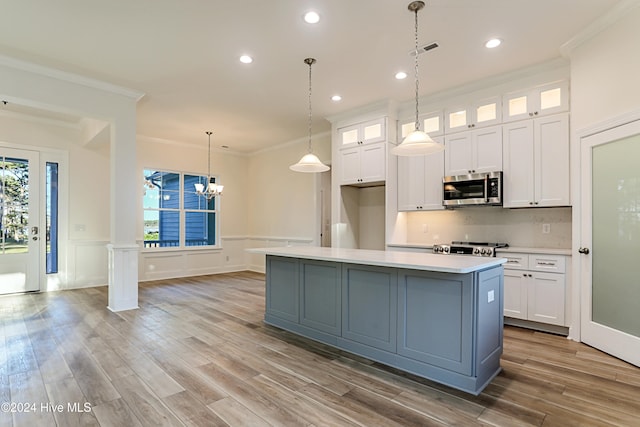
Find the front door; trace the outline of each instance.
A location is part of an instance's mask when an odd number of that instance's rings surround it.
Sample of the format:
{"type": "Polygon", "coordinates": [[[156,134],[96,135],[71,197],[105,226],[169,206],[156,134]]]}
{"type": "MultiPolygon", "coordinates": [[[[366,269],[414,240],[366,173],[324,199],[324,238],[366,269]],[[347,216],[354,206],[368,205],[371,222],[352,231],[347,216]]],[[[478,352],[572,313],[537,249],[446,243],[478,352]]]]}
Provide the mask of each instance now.
{"type": "Polygon", "coordinates": [[[582,279],[581,300],[581,340],[610,354],[634,364],[640,367],[640,119],[581,139],[581,245],[579,259],[582,279]]]}
{"type": "Polygon", "coordinates": [[[38,152],[5,148],[0,147],[0,294],[4,294],[39,290],[40,239],[39,202],[39,156],[38,152]]]}

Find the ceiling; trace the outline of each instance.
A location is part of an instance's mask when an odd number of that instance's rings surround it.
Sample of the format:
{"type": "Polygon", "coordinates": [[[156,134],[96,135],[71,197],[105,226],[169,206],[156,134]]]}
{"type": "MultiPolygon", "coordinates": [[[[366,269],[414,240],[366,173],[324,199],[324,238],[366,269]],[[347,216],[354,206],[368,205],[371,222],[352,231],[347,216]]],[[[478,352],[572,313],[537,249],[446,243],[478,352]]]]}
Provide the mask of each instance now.
{"type": "MultiPolygon", "coordinates": [[[[414,49],[414,15],[407,10],[408,0],[152,0],[0,0],[0,54],[79,74],[146,93],[138,104],[138,135],[194,144],[206,144],[205,130],[212,130],[215,146],[227,145],[234,151],[247,153],[306,137],[308,130],[308,67],[303,61],[307,56],[318,59],[313,68],[313,133],[330,130],[326,117],[382,100],[408,101],[414,97],[413,57],[408,54],[414,49]],[[322,19],[315,25],[306,24],[301,17],[310,9],[317,11],[322,19]],[[241,64],[239,56],[246,53],[255,58],[252,64],[241,64]],[[396,80],[393,75],[402,69],[410,75],[406,80],[396,80]],[[330,96],[337,93],[344,98],[339,102],[331,101],[330,96]]],[[[560,46],[621,1],[609,0],[426,0],[427,5],[419,14],[419,44],[437,41],[440,47],[420,56],[420,96],[560,57],[560,46]],[[482,44],[493,36],[505,40],[499,48],[488,50],[482,44]]],[[[14,105],[23,114],[29,109],[14,105]]],[[[12,107],[0,105],[0,110],[12,107]]]]}

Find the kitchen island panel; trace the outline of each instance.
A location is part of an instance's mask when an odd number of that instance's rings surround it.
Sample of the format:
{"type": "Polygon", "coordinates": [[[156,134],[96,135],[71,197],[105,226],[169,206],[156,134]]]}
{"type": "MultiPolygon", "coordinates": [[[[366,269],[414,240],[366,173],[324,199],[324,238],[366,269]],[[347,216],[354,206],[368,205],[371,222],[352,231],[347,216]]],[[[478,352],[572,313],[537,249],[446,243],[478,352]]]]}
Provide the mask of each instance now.
{"type": "Polygon", "coordinates": [[[472,273],[459,275],[401,270],[399,274],[399,321],[402,325],[398,330],[398,354],[467,375],[472,374],[472,364],[473,292],[472,273]]]}
{"type": "Polygon", "coordinates": [[[341,279],[342,270],[341,264],[330,262],[305,260],[300,262],[300,323],[305,326],[334,335],[340,335],[341,331],[341,279]]]}
{"type": "Polygon", "coordinates": [[[477,273],[478,277],[478,291],[476,304],[477,308],[477,361],[476,371],[481,373],[490,371],[493,366],[499,365],[499,360],[502,353],[503,343],[503,332],[504,322],[503,311],[504,301],[503,268],[482,271],[477,273]]]}
{"type": "Polygon", "coordinates": [[[266,289],[266,310],[270,315],[278,317],[282,319],[297,323],[299,320],[299,269],[299,265],[298,260],[290,258],[271,256],[267,257],[266,278],[268,285],[266,289]]]}
{"type": "Polygon", "coordinates": [[[396,269],[358,265],[343,264],[343,316],[342,337],[380,349],[395,352],[396,348],[397,288],[397,276],[396,269]]]}

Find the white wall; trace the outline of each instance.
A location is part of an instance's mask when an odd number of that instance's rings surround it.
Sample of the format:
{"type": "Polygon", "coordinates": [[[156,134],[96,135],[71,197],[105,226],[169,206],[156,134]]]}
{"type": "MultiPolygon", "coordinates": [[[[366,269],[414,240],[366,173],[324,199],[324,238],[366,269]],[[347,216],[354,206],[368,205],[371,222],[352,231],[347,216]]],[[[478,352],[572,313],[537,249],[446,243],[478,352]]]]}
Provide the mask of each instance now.
{"type": "MultiPolygon", "coordinates": [[[[316,206],[318,179],[317,174],[300,173],[289,170],[289,166],[297,162],[308,150],[307,139],[260,152],[249,157],[248,168],[248,186],[247,199],[249,234],[253,237],[270,237],[305,239],[312,241],[319,238],[315,233],[317,226],[315,221],[318,213],[316,206]]],[[[313,140],[313,151],[324,163],[330,163],[330,135],[320,135],[313,140]]]]}
{"type": "MultiPolygon", "coordinates": [[[[319,197],[320,181],[320,174],[309,174],[290,171],[289,166],[298,162],[308,150],[308,139],[306,138],[252,154],[248,160],[248,188],[247,195],[248,233],[249,239],[246,247],[267,247],[295,245],[320,245],[320,225],[319,221],[320,209],[319,197]]],[[[312,142],[313,151],[323,163],[330,164],[331,154],[331,142],[329,134],[314,135],[312,142]]],[[[265,266],[264,255],[247,254],[247,265],[250,270],[264,272],[265,266]]]]}
{"type": "Polygon", "coordinates": [[[572,129],[577,130],[599,123],[616,116],[640,109],[640,56],[637,52],[640,48],[640,6],[625,12],[615,24],[578,46],[570,52],[571,64],[571,95],[572,129]]]}

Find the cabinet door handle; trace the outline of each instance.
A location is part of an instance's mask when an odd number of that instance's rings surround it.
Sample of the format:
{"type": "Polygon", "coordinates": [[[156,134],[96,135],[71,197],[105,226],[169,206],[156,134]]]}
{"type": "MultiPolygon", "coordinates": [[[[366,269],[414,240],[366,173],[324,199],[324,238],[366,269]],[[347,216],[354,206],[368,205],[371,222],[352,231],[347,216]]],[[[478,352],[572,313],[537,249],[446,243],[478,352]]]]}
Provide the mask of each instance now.
{"type": "Polygon", "coordinates": [[[556,266],[556,263],[554,262],[547,262],[541,261],[537,263],[538,265],[547,266],[556,266]]]}
{"type": "Polygon", "coordinates": [[[578,252],[582,254],[584,254],[586,255],[590,253],[590,252],[589,248],[584,247],[580,247],[582,248],[579,248],[578,252]]]}

